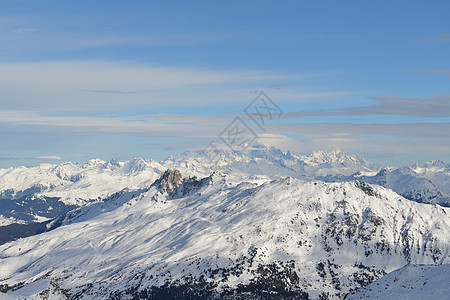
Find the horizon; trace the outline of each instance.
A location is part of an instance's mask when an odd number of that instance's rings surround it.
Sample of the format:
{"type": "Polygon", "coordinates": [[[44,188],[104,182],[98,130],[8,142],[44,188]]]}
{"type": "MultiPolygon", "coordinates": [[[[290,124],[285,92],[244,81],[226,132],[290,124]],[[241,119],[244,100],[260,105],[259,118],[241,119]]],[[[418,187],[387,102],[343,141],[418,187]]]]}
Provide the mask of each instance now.
{"type": "MultiPolygon", "coordinates": [[[[123,159],[121,160],[115,157],[110,158],[94,157],[89,158],[86,160],[81,160],[65,161],[60,158],[41,158],[39,163],[32,165],[23,165],[4,167],[0,165],[0,169],[7,170],[5,169],[22,167],[31,168],[38,167],[41,165],[50,165],[55,166],[68,163],[76,165],[83,165],[95,160],[99,160],[105,163],[116,161],[124,163],[137,159],[142,159],[148,161],[154,161],[158,163],[161,163],[171,158],[175,158],[194,152],[199,155],[202,155],[202,150],[197,150],[187,150],[183,152],[168,156],[162,159],[157,160],[152,157],[147,157],[137,156],[127,159],[123,159]]],[[[279,150],[284,154],[290,153],[295,156],[312,156],[317,153],[322,152],[328,155],[335,153],[342,153],[346,156],[354,156],[367,162],[377,164],[381,168],[391,168],[406,167],[422,163],[430,163],[438,161],[449,162],[445,160],[436,160],[418,161],[411,164],[395,165],[388,165],[351,153],[346,152],[341,149],[337,149],[328,151],[320,150],[315,150],[307,152],[294,152],[290,150],[283,150],[274,146],[269,146],[260,144],[255,147],[250,147],[240,150],[235,150],[225,147],[219,150],[222,151],[227,151],[231,152],[233,151],[242,152],[262,149],[275,150],[279,150]]]]}
{"type": "Polygon", "coordinates": [[[441,12],[450,11],[449,1],[436,1],[432,4],[420,1],[374,2],[347,1],[345,5],[331,1],[314,2],[288,1],[281,3],[262,1],[215,3],[200,1],[194,4],[179,2],[151,3],[137,0],[131,4],[118,1],[82,1],[63,3],[56,1],[7,1],[0,2],[0,168],[38,165],[42,163],[85,162],[93,158],[126,161],[135,157],[150,158],[158,161],[191,150],[197,150],[230,138],[230,133],[240,128],[248,131],[245,146],[257,142],[295,153],[339,150],[387,166],[405,166],[433,160],[450,161],[450,67],[448,57],[450,50],[450,20],[441,12]]]}

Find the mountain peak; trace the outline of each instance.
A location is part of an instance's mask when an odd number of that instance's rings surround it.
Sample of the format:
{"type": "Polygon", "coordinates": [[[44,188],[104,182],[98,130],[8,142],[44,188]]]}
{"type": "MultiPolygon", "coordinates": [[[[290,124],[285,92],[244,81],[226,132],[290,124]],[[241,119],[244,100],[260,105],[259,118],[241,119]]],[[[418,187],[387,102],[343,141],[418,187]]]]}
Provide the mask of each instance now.
{"type": "Polygon", "coordinates": [[[95,166],[100,164],[103,165],[107,162],[99,158],[94,158],[92,159],[91,159],[86,163],[83,165],[87,167],[90,166],[95,166]]]}
{"type": "Polygon", "coordinates": [[[173,169],[175,170],[167,169],[165,172],[160,175],[159,179],[158,179],[151,185],[156,187],[161,193],[166,193],[170,194],[174,192],[181,182],[182,176],[179,170],[173,169]]]}

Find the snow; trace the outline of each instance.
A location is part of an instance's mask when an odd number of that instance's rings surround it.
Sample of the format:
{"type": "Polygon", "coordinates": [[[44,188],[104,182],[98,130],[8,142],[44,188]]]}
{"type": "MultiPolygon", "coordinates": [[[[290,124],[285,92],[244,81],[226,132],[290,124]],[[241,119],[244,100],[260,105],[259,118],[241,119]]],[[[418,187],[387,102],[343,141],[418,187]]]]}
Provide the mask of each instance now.
{"type": "MultiPolygon", "coordinates": [[[[442,161],[433,161],[400,168],[385,167],[339,151],[327,152],[319,151],[302,155],[285,153],[277,149],[257,146],[245,151],[218,151],[217,162],[209,162],[200,152],[187,152],[160,162],[138,158],[126,162],[95,159],[81,165],[69,163],[0,169],[0,197],[17,199],[17,205],[27,206],[43,197],[55,197],[66,203],[80,206],[63,217],[61,228],[0,245],[0,286],[28,283],[14,294],[10,291],[0,296],[16,299],[18,295],[36,295],[48,288],[53,288],[58,296],[59,286],[82,299],[107,299],[114,292],[125,300],[133,294],[119,294],[128,291],[135,293],[168,284],[182,284],[206,278],[206,282],[218,283],[214,290],[219,292],[262,281],[271,267],[282,274],[279,284],[290,290],[306,291],[313,300],[322,297],[343,298],[346,294],[377,279],[382,283],[383,275],[408,265],[427,264],[400,274],[405,286],[411,287],[409,279],[422,272],[430,278],[435,278],[433,266],[450,264],[449,208],[440,206],[449,204],[449,163],[442,161]],[[167,169],[180,169],[183,178],[174,173],[158,186],[156,179],[167,169]],[[22,197],[28,193],[30,201],[24,202],[22,197]],[[189,176],[206,177],[203,181],[189,176]]],[[[18,217],[0,216],[0,226],[25,222],[18,217]]],[[[33,220],[45,221],[50,219],[31,210],[33,220]]],[[[385,286],[386,297],[395,298],[395,289],[385,286]]],[[[370,289],[358,290],[359,295],[370,295],[370,289]]],[[[436,279],[435,296],[442,288],[436,279]]],[[[374,291],[373,283],[368,286],[374,291]]]]}
{"type": "Polygon", "coordinates": [[[359,290],[354,293],[349,295],[346,299],[350,300],[363,299],[387,299],[410,300],[428,299],[439,300],[445,300],[449,299],[450,291],[450,264],[440,265],[441,266],[429,265],[407,265],[384,276],[366,287],[359,290]]]}
{"type": "Polygon", "coordinates": [[[67,163],[63,163],[58,165],[42,164],[37,167],[23,167],[4,169],[0,169],[0,195],[4,198],[19,198],[28,194],[35,194],[36,196],[57,197],[67,204],[83,205],[87,200],[109,197],[108,196],[125,188],[141,188],[150,185],[165,168],[155,161],[137,158],[127,162],[118,162],[114,160],[110,162],[106,162],[100,159],[93,159],[82,165],[67,163]]]}
{"type": "Polygon", "coordinates": [[[252,176],[270,177],[271,179],[280,178],[288,176],[295,177],[305,177],[310,179],[314,179],[319,176],[332,175],[341,175],[348,176],[359,171],[364,172],[379,171],[382,167],[374,163],[364,160],[353,155],[347,155],[343,152],[339,150],[331,152],[320,151],[302,155],[297,155],[289,153],[285,153],[274,147],[268,148],[260,146],[243,151],[219,150],[214,154],[218,157],[211,163],[207,157],[198,152],[187,152],[174,158],[172,157],[160,163],[167,168],[175,168],[187,174],[191,174],[197,176],[204,176],[217,169],[228,174],[248,178],[252,176]]]}
{"type": "Polygon", "coordinates": [[[52,284],[50,280],[42,279],[30,283],[17,290],[10,292],[4,293],[0,293],[0,299],[7,300],[62,300],[67,300],[68,298],[58,287],[52,284]]]}
{"type": "Polygon", "coordinates": [[[5,217],[1,215],[0,216],[0,226],[4,226],[9,225],[15,223],[22,224],[26,224],[23,221],[12,217],[5,217]]]}
{"type": "Polygon", "coordinates": [[[299,280],[294,286],[308,292],[315,300],[324,289],[337,298],[359,286],[353,274],[367,278],[371,276],[375,279],[408,263],[423,264],[450,264],[448,253],[450,246],[448,208],[412,202],[387,189],[353,182],[339,183],[307,182],[292,178],[281,179],[260,184],[230,182],[227,176],[217,173],[210,177],[210,182],[186,195],[173,198],[153,187],[134,198],[127,192],[103,204],[103,209],[97,206],[85,207],[85,212],[66,221],[66,225],[55,230],[0,246],[1,259],[0,284],[13,285],[23,281],[33,281],[44,276],[73,293],[83,291],[85,283],[93,283],[86,298],[106,299],[111,291],[123,291],[129,288],[144,289],[153,286],[162,286],[167,280],[183,282],[189,276],[199,277],[205,274],[209,280],[218,280],[218,290],[236,287],[240,284],[248,284],[257,274],[258,266],[281,262],[285,265],[292,261],[299,280]],[[228,275],[220,271],[214,275],[207,270],[224,270],[235,266],[240,272],[228,275]],[[324,264],[323,278],[318,270],[318,263],[324,264]]]}

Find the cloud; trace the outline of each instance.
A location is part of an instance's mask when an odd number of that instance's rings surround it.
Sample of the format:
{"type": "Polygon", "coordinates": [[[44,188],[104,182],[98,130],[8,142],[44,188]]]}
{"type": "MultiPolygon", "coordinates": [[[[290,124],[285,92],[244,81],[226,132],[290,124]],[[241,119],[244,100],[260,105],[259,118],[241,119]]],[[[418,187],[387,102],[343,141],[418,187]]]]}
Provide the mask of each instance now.
{"type": "Polygon", "coordinates": [[[204,137],[211,138],[216,136],[232,119],[227,115],[201,115],[163,114],[141,115],[122,117],[70,116],[58,116],[42,114],[30,111],[20,111],[0,110],[0,124],[2,123],[6,125],[5,131],[33,131],[39,133],[58,133],[72,134],[75,132],[92,134],[97,133],[120,134],[143,135],[158,137],[186,137],[199,138],[204,137]]]}
{"type": "Polygon", "coordinates": [[[0,157],[0,161],[7,161],[18,160],[21,158],[9,157],[0,157]]]}
{"type": "Polygon", "coordinates": [[[409,98],[397,96],[392,96],[376,97],[372,98],[375,103],[374,105],[357,107],[350,107],[337,109],[312,111],[290,112],[284,114],[283,118],[289,118],[309,116],[322,116],[326,117],[339,116],[359,116],[382,115],[416,116],[419,117],[450,117],[450,94],[431,96],[430,98],[409,98]]]}
{"type": "Polygon", "coordinates": [[[19,28],[15,30],[14,31],[14,32],[19,34],[28,33],[40,31],[39,30],[38,28],[19,28]]]}
{"type": "Polygon", "coordinates": [[[343,110],[343,114],[347,113],[355,115],[403,115],[408,116],[431,117],[450,117],[450,94],[434,96],[427,99],[421,98],[408,98],[397,96],[390,96],[373,98],[376,102],[376,104],[372,106],[348,108],[343,110]]]}
{"type": "Polygon", "coordinates": [[[431,40],[431,41],[436,42],[450,42],[450,32],[446,32],[442,33],[433,37],[431,40]]]}
{"type": "Polygon", "coordinates": [[[39,111],[77,111],[137,109],[153,109],[157,107],[201,106],[230,101],[241,102],[243,84],[254,86],[265,84],[269,81],[280,80],[297,77],[295,75],[275,74],[262,71],[228,70],[224,71],[198,68],[182,68],[141,65],[131,62],[89,61],[61,61],[57,62],[11,63],[0,63],[0,88],[2,95],[0,102],[0,108],[14,110],[21,109],[39,111]],[[112,93],[117,96],[111,98],[112,93]]]}
{"type": "Polygon", "coordinates": [[[128,91],[110,90],[83,90],[83,91],[95,93],[106,94],[135,94],[138,92],[128,91]]]}
{"type": "Polygon", "coordinates": [[[273,124],[268,126],[268,130],[274,134],[293,135],[297,136],[294,152],[307,152],[315,150],[327,150],[342,149],[347,152],[351,153],[367,155],[413,155],[432,154],[449,157],[450,141],[450,122],[443,122],[441,123],[418,123],[396,124],[362,124],[340,123],[301,123],[273,124]]]}
{"type": "Polygon", "coordinates": [[[433,68],[435,69],[426,70],[422,70],[418,72],[425,73],[439,73],[437,74],[442,73],[447,74],[448,77],[450,77],[450,68],[433,68]]]}
{"type": "Polygon", "coordinates": [[[61,157],[57,156],[39,156],[35,158],[39,159],[52,160],[61,160],[61,157]]]}
{"type": "Polygon", "coordinates": [[[332,34],[301,34],[296,36],[297,38],[306,39],[355,39],[358,37],[351,35],[332,34]]]}
{"type": "Polygon", "coordinates": [[[301,147],[301,142],[297,139],[292,138],[282,134],[266,133],[262,133],[258,134],[257,142],[266,146],[273,146],[278,148],[284,151],[292,151],[295,149],[300,149],[301,147]]]}
{"type": "Polygon", "coordinates": [[[287,84],[281,83],[277,83],[279,84],[274,84],[267,87],[268,88],[272,89],[276,89],[278,90],[287,86],[287,84]]]}
{"type": "MultiPolygon", "coordinates": [[[[2,145],[5,151],[11,151],[17,148],[15,144],[26,140],[28,145],[31,138],[36,140],[32,144],[36,151],[47,151],[47,144],[52,143],[52,149],[65,153],[66,158],[72,151],[88,154],[96,153],[99,148],[113,149],[118,153],[132,149],[143,152],[149,149],[148,143],[157,143],[153,147],[162,153],[194,149],[213,140],[218,141],[218,135],[229,123],[233,118],[228,115],[168,114],[139,115],[124,117],[72,117],[47,115],[29,111],[0,111],[0,135],[9,138],[9,146],[2,145]],[[45,145],[36,145],[36,141],[45,140],[45,145]],[[123,142],[124,137],[127,142],[123,142]]],[[[273,123],[267,124],[264,132],[255,130],[258,135],[258,143],[273,146],[296,153],[317,150],[330,150],[339,149],[371,158],[383,156],[434,154],[436,159],[445,159],[449,156],[450,140],[450,122],[386,124],[325,123],[323,118],[313,123],[302,123],[297,120],[291,122],[273,123]]],[[[57,156],[40,156],[39,159],[57,159],[57,156]]],[[[152,157],[157,153],[153,151],[152,157]]]]}

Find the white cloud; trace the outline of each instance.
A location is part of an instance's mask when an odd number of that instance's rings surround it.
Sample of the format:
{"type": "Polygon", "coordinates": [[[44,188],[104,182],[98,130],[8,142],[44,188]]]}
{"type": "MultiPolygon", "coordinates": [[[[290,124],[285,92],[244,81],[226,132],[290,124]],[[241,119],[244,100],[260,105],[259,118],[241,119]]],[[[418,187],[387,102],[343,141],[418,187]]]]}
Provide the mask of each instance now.
{"type": "Polygon", "coordinates": [[[272,146],[280,149],[284,151],[292,151],[299,152],[303,145],[302,144],[298,139],[295,139],[282,134],[267,133],[263,133],[258,135],[258,137],[257,142],[266,146],[272,146]]]}
{"type": "Polygon", "coordinates": [[[57,156],[38,156],[37,159],[53,160],[61,160],[61,157],[57,156]]]}

